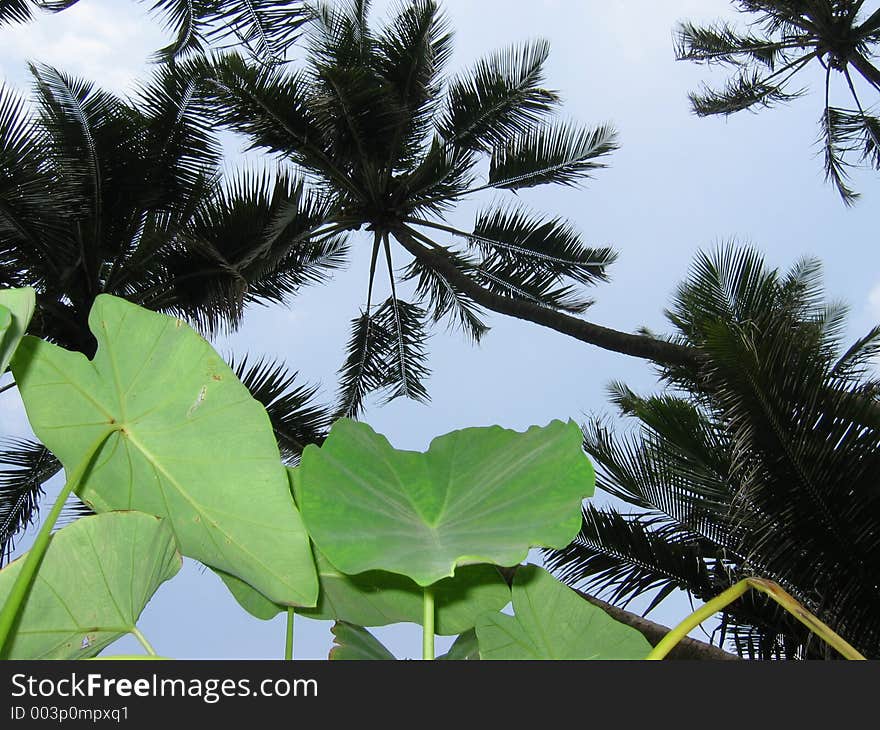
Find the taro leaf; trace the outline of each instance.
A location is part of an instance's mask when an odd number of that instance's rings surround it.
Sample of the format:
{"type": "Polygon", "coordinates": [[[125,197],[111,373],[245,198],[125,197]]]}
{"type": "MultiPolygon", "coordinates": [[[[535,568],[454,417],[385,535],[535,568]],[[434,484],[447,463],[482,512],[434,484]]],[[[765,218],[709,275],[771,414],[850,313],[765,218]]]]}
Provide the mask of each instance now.
{"type": "Polygon", "coordinates": [[[284,606],[274,603],[243,581],[238,578],[223,571],[213,568],[212,570],[216,573],[241,607],[251,615],[261,620],[270,620],[280,613],[288,609],[284,606]]]}
{"type": "MultiPolygon", "coordinates": [[[[182,562],[167,521],[141,512],[112,512],[82,518],[53,534],[7,649],[9,659],[78,659],[92,657],[118,638],[132,631],[140,614],[159,586],[178,572],[182,562]]],[[[19,558],[0,571],[0,604],[10,591],[23,563],[23,558],[19,558]]]]}
{"type": "Polygon", "coordinates": [[[331,629],[334,636],[334,644],[329,654],[329,660],[396,660],[393,654],[374,636],[364,628],[347,622],[337,621],[331,629]]]}
{"type": "MultiPolygon", "coordinates": [[[[319,552],[315,551],[320,587],[317,608],[297,608],[298,614],[315,619],[338,620],[362,626],[381,626],[402,622],[421,623],[423,607],[422,589],[407,577],[382,571],[371,571],[355,576],[345,576],[335,569],[319,552]]],[[[510,602],[510,589],[497,569],[489,564],[459,567],[454,577],[441,580],[435,587],[435,632],[440,635],[456,635],[473,628],[478,618],[485,613],[498,611],[510,602]]],[[[216,571],[241,607],[258,619],[269,620],[285,609],[267,599],[245,583],[220,571],[216,571]]]]}
{"type": "Polygon", "coordinates": [[[90,313],[89,325],[99,344],[94,360],[28,336],[22,340],[12,366],[34,433],[60,460],[69,473],[81,463],[102,432],[110,431],[77,494],[97,512],[130,508],[167,518],[182,553],[245,580],[276,603],[315,606],[317,581],[307,535],[291,496],[268,416],[211,346],[182,321],[146,310],[109,295],[99,295],[90,313]]]}
{"type": "MultiPolygon", "coordinates": [[[[354,576],[346,576],[335,570],[323,556],[316,551],[316,560],[319,570],[321,591],[316,609],[298,610],[302,615],[319,619],[339,619],[365,626],[381,626],[401,622],[421,623],[423,619],[423,591],[411,580],[403,576],[383,571],[370,571],[354,576]]],[[[435,600],[435,633],[442,635],[456,635],[474,627],[479,617],[485,613],[498,611],[510,602],[510,588],[495,566],[488,565],[460,566],[453,577],[440,580],[434,588],[435,600]]]]}
{"type": "Polygon", "coordinates": [[[478,643],[475,630],[471,629],[458,637],[446,653],[437,657],[438,660],[480,660],[478,643]]]}
{"type": "Polygon", "coordinates": [[[455,566],[486,562],[510,567],[522,561],[532,546],[561,548],[569,544],[581,526],[581,500],[592,493],[595,479],[592,467],[581,448],[582,434],[576,423],[558,421],[520,433],[495,426],[458,430],[435,439],[426,453],[397,450],[365,424],[343,419],[336,422],[323,446],[306,446],[300,466],[301,487],[300,508],[314,543],[334,566],[348,576],[376,569],[400,573],[424,587],[453,574],[455,566]]]}
{"type": "Polygon", "coordinates": [[[536,566],[525,566],[516,570],[512,591],[514,616],[499,613],[484,615],[476,626],[480,655],[483,660],[526,659],[530,660],[645,659],[652,647],[640,632],[613,619],[601,609],[589,603],[546,571],[536,566]]]}
{"type": "Polygon", "coordinates": [[[0,374],[5,371],[33,315],[35,304],[35,292],[31,287],[0,290],[0,374]]]}

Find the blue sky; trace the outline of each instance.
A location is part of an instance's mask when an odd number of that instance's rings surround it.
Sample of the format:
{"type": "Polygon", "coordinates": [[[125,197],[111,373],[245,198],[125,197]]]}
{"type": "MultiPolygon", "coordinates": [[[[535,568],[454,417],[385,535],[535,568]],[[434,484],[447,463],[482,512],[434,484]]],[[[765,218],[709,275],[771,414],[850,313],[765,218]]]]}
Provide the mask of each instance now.
{"type": "MultiPolygon", "coordinates": [[[[804,255],[822,259],[828,296],[851,305],[850,334],[854,339],[880,320],[880,250],[872,232],[880,186],[876,173],[859,172],[853,180],[863,199],[849,210],[823,178],[817,124],[822,106],[820,72],[809,78],[813,91],[788,107],[723,119],[698,119],[690,113],[686,93],[715,75],[703,67],[674,61],[672,30],[678,19],[708,20],[733,14],[727,0],[446,0],[444,4],[457,35],[453,68],[462,68],[486,52],[537,36],[548,38],[552,49],[546,85],[563,93],[563,115],[588,125],[609,122],[618,130],[621,148],[584,188],[524,190],[519,200],[534,209],[569,217],[594,245],[611,245],[620,253],[610,282],[591,291],[597,302],[587,314],[589,320],[629,332],[641,326],[664,331],[663,309],[697,251],[730,240],[755,244],[773,266],[788,267],[804,255]]],[[[457,428],[495,423],[514,428],[609,411],[604,388],[617,379],[645,392],[655,385],[647,363],[594,348],[531,324],[492,315],[492,331],[477,348],[439,327],[430,341],[430,406],[399,400],[387,406],[370,405],[364,419],[400,448],[424,449],[433,437],[457,428]]],[[[0,29],[0,77],[24,90],[29,84],[25,60],[43,61],[121,92],[146,71],[146,57],[167,41],[158,23],[134,0],[82,0],[73,9],[56,16],[42,16],[32,25],[0,29]]],[[[265,354],[281,358],[307,380],[322,383],[325,402],[331,400],[351,320],[365,299],[367,243],[356,247],[350,266],[329,284],[305,290],[285,307],[253,309],[239,332],[215,342],[221,352],[265,354]]],[[[190,658],[274,658],[283,652],[283,621],[261,622],[243,615],[215,577],[189,562],[180,575],[160,590],[143,615],[140,627],[161,653],[190,658]]],[[[329,624],[299,619],[296,653],[303,658],[324,658],[330,645],[329,624]]],[[[28,428],[14,390],[0,396],[0,434],[23,435],[28,428]]],[[[400,655],[418,655],[418,628],[409,626],[377,631],[400,655]]],[[[669,625],[690,611],[685,600],[667,600],[651,617],[669,625]]],[[[259,163],[254,156],[241,157],[239,140],[229,140],[228,168],[259,163]]],[[[474,206],[464,205],[451,218],[463,228],[472,225],[474,206]]],[[[383,18],[389,2],[375,2],[374,17],[383,18]]],[[[866,14],[878,5],[868,1],[866,14]]]]}

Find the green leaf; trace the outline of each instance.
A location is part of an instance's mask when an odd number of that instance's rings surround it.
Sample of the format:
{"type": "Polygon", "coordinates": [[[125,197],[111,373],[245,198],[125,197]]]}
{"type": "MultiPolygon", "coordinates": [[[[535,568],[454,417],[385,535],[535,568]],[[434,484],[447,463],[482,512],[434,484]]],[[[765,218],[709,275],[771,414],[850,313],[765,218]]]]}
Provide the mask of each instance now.
{"type": "MultiPolygon", "coordinates": [[[[337,619],[365,626],[381,626],[402,622],[421,623],[423,608],[422,589],[408,577],[383,571],[370,571],[353,576],[346,576],[335,569],[320,553],[316,551],[321,587],[317,607],[313,609],[299,609],[302,615],[318,619],[337,619]]],[[[498,611],[510,602],[510,589],[497,569],[490,565],[459,566],[454,577],[446,578],[438,582],[435,588],[435,633],[439,635],[455,635],[472,628],[483,613],[498,611]]]]}
{"type": "MultiPolygon", "coordinates": [[[[421,623],[423,608],[422,589],[408,577],[383,571],[370,571],[352,576],[341,574],[318,550],[314,550],[320,588],[317,607],[297,609],[297,613],[310,618],[341,621],[362,626],[383,626],[400,622],[421,623]]],[[[435,587],[435,632],[440,635],[456,635],[472,628],[483,613],[498,611],[510,602],[510,588],[496,567],[489,565],[460,566],[453,577],[441,580],[435,587]]],[[[257,618],[267,621],[283,611],[284,607],[274,604],[245,583],[220,571],[216,571],[243,609],[257,618]]],[[[299,492],[299,468],[288,468],[295,495],[299,492]]]]}
{"type": "Polygon", "coordinates": [[[480,660],[479,649],[475,629],[471,629],[466,632],[461,634],[446,653],[437,657],[438,660],[480,660]]]}
{"type": "Polygon", "coordinates": [[[455,566],[480,563],[514,566],[523,560],[532,546],[566,546],[579,531],[581,501],[592,493],[595,479],[592,467],[581,448],[582,434],[576,423],[559,421],[521,433],[497,427],[463,429],[434,439],[427,453],[397,450],[365,424],[343,419],[336,422],[323,447],[308,446],[304,451],[300,468],[301,486],[297,499],[314,543],[340,572],[351,575],[371,570],[385,570],[410,577],[422,587],[454,574],[455,566]]]}
{"type": "MultiPolygon", "coordinates": [[[[53,535],[19,619],[5,659],[80,659],[94,656],[111,643],[134,629],[141,612],[160,585],[178,572],[182,562],[167,521],[139,512],[113,512],[82,518],[53,535]]],[[[0,571],[0,601],[8,594],[23,564],[22,557],[0,571]]]]}
{"type": "Polygon", "coordinates": [[[33,315],[35,307],[35,292],[33,288],[24,288],[0,290],[0,374],[5,371],[33,315]]]}
{"type": "Polygon", "coordinates": [[[514,617],[500,613],[483,615],[476,627],[480,655],[483,660],[527,659],[531,660],[644,659],[652,647],[640,632],[613,619],[601,609],[589,603],[546,571],[536,566],[525,566],[517,570],[513,585],[513,599],[514,617]]]}
{"type": "Polygon", "coordinates": [[[13,369],[33,430],[69,471],[82,461],[87,450],[103,432],[109,432],[77,494],[97,512],[129,508],[168,518],[182,553],[246,581],[276,603],[314,606],[317,596],[317,579],[305,530],[292,498],[267,414],[208,343],[182,321],[148,311],[115,297],[100,295],[90,314],[89,325],[99,345],[94,360],[34,338],[25,337],[13,361],[13,369]]]}
{"type": "Polygon", "coordinates": [[[328,658],[332,660],[396,660],[394,656],[383,644],[364,628],[356,625],[341,621],[337,621],[331,629],[334,636],[334,644],[328,658]]]}
{"type": "Polygon", "coordinates": [[[239,578],[219,569],[212,568],[225,585],[240,606],[251,615],[261,620],[270,620],[280,613],[287,610],[284,606],[271,601],[239,578]]]}

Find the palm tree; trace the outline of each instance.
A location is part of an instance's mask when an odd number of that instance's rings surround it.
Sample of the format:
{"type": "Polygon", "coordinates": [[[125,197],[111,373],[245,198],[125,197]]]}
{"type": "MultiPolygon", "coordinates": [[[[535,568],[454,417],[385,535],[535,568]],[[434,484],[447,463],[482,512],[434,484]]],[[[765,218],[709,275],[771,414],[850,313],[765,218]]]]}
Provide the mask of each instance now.
{"type": "MultiPolygon", "coordinates": [[[[309,21],[309,13],[303,0],[151,0],[151,10],[163,17],[165,26],[174,34],[176,40],[156,53],[156,60],[167,61],[174,60],[190,54],[204,52],[208,46],[222,44],[233,39],[235,44],[240,44],[253,56],[265,62],[278,62],[284,60],[287,49],[298,37],[302,25],[309,21]]],[[[35,10],[54,12],[66,10],[76,4],[79,0],[0,0],[0,25],[31,21],[35,10]]]]}
{"type": "MultiPolygon", "coordinates": [[[[622,607],[637,595],[655,592],[649,611],[678,587],[699,600],[707,600],[746,576],[765,576],[778,582],[868,657],[880,656],[880,420],[877,409],[880,384],[872,361],[880,351],[880,326],[844,348],[845,306],[823,303],[818,261],[802,260],[786,274],[768,268],[755,250],[729,248],[698,256],[690,276],[678,289],[668,317],[676,332],[672,339],[702,351],[703,366],[662,368],[669,390],[659,395],[642,398],[620,383],[612,386],[612,398],[622,414],[634,418],[638,428],[622,436],[600,417],[585,426],[585,447],[597,464],[599,486],[626,506],[587,507],[581,534],[567,549],[547,554],[550,566],[564,581],[595,591],[622,607]]],[[[743,656],[802,658],[826,656],[826,652],[796,620],[761,599],[747,596],[724,613],[719,630],[743,656]]]]}
{"type": "MultiPolygon", "coordinates": [[[[195,101],[198,97],[190,67],[160,67],[129,101],[46,66],[32,66],[37,104],[34,112],[12,88],[0,87],[0,287],[34,286],[38,306],[29,332],[91,357],[97,346],[86,321],[96,296],[104,292],[123,297],[147,308],[186,318],[208,335],[237,326],[248,302],[278,301],[309,281],[319,280],[339,264],[338,242],[331,237],[321,245],[293,247],[288,243],[302,232],[294,226],[273,232],[272,242],[256,257],[252,252],[283,205],[298,205],[306,224],[309,202],[301,187],[285,176],[244,174],[224,185],[218,179],[218,146],[195,101]]],[[[316,389],[298,385],[280,364],[262,360],[249,363],[246,358],[235,365],[240,377],[269,411],[283,455],[294,461],[305,444],[321,440],[328,424],[327,414],[312,404],[316,389]]],[[[7,443],[0,456],[7,468],[0,472],[0,555],[8,553],[14,536],[34,518],[42,485],[60,466],[39,443],[16,441],[7,443]]],[[[325,212],[316,206],[312,216],[318,220],[325,212]]]]}
{"type": "MultiPolygon", "coordinates": [[[[613,130],[606,125],[590,129],[552,118],[560,98],[541,84],[549,46],[540,40],[490,55],[469,72],[447,81],[442,75],[452,50],[452,35],[435,1],[421,0],[401,5],[397,14],[378,31],[368,25],[369,2],[362,0],[319,6],[305,33],[305,62],[297,71],[254,64],[235,54],[212,60],[205,71],[214,92],[214,119],[249,138],[253,146],[286,158],[308,182],[309,193],[328,213],[314,225],[304,226],[303,243],[363,230],[371,252],[364,308],[352,324],[347,359],[342,368],[338,414],[357,415],[367,394],[375,391],[422,400],[428,398],[422,381],[427,371],[425,344],[427,322],[447,320],[477,342],[487,329],[480,306],[570,329],[593,326],[574,316],[590,306],[578,286],[603,280],[615,254],[610,249],[589,247],[568,221],[534,213],[515,203],[496,205],[478,213],[473,231],[446,225],[443,217],[459,202],[481,191],[515,191],[543,184],[576,185],[602,165],[602,159],[616,147],[613,130]],[[390,297],[376,306],[373,291],[380,255],[390,282],[390,297]],[[489,160],[486,182],[477,184],[479,162],[489,160]],[[400,282],[411,282],[412,297],[404,298],[400,282]],[[407,266],[395,273],[402,252],[407,266]]],[[[292,205],[283,211],[278,226],[300,221],[303,212],[292,205]]],[[[642,342],[648,338],[613,333],[642,342]]]]}
{"type": "Polygon", "coordinates": [[[737,71],[722,89],[706,88],[690,95],[693,110],[698,116],[727,115],[746,109],[754,110],[789,102],[803,94],[803,90],[790,87],[810,64],[821,65],[824,71],[824,106],[820,121],[823,145],[826,178],[833,182],[846,204],[852,204],[858,196],[847,184],[853,155],[880,170],[880,121],[861,100],[853,78],[855,73],[874,92],[880,91],[880,71],[872,61],[880,41],[880,9],[863,18],[864,0],[733,0],[739,12],[754,16],[750,30],[742,31],[724,20],[705,27],[683,22],[677,29],[676,55],[680,59],[712,64],[730,64],[737,71]],[[844,108],[831,104],[831,77],[841,78],[854,107],[844,108]]]}

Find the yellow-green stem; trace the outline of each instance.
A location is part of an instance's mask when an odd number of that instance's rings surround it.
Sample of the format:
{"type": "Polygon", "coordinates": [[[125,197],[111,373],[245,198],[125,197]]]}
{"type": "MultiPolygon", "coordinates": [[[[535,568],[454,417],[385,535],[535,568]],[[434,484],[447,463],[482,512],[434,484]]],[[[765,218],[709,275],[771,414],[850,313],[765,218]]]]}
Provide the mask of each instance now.
{"type": "Polygon", "coordinates": [[[73,472],[59,494],[49,514],[45,520],[31,548],[24,559],[21,569],[0,612],[0,656],[6,656],[9,636],[21,608],[24,603],[36,572],[48,546],[52,530],[70,494],[74,492],[89,468],[96,453],[107,438],[115,429],[111,428],[102,433],[87,452],[83,460],[73,472]]]}
{"type": "Polygon", "coordinates": [[[149,655],[153,656],[157,655],[150,643],[137,627],[134,627],[131,632],[134,637],[140,642],[149,655]]]}
{"type": "Polygon", "coordinates": [[[423,660],[433,660],[435,649],[435,612],[434,595],[432,587],[425,587],[423,590],[423,660]]]}
{"type": "Polygon", "coordinates": [[[294,608],[288,606],[287,613],[286,644],[285,647],[285,660],[293,660],[293,654],[294,630],[295,611],[294,608]]]}
{"type": "Polygon", "coordinates": [[[862,660],[866,658],[823,622],[812,614],[775,582],[759,578],[747,578],[732,586],[705,604],[686,618],[666,635],[654,648],[645,659],[658,660],[665,658],[671,650],[695,628],[710,617],[719,612],[752,589],[766,594],[847,659],[862,660]]]}

